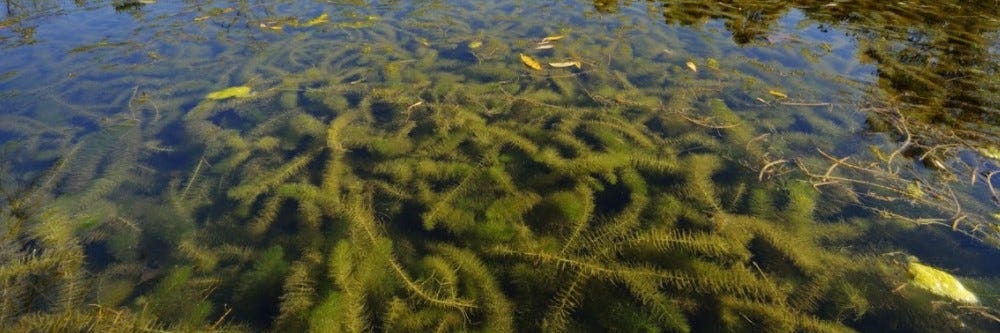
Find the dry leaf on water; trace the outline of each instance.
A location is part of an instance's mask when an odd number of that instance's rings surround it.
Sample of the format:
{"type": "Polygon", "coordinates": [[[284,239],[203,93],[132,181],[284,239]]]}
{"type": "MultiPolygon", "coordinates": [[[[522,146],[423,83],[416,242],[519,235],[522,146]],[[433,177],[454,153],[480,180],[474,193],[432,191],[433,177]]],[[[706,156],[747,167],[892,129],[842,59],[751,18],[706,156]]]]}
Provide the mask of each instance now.
{"type": "Polygon", "coordinates": [[[560,40],[564,38],[566,36],[562,35],[555,35],[551,36],[548,36],[542,39],[541,43],[549,43],[551,42],[560,40]]]}
{"type": "Polygon", "coordinates": [[[537,70],[541,70],[542,68],[541,64],[538,61],[531,57],[522,53],[520,55],[520,60],[521,60],[523,64],[532,69],[537,70]]]}
{"type": "Polygon", "coordinates": [[[582,65],[581,62],[577,61],[568,61],[564,62],[556,62],[548,63],[550,67],[558,68],[575,67],[579,69],[582,65]]]}
{"type": "Polygon", "coordinates": [[[789,97],[785,94],[779,91],[773,90],[769,90],[768,93],[773,96],[780,99],[788,98],[789,97]]]}

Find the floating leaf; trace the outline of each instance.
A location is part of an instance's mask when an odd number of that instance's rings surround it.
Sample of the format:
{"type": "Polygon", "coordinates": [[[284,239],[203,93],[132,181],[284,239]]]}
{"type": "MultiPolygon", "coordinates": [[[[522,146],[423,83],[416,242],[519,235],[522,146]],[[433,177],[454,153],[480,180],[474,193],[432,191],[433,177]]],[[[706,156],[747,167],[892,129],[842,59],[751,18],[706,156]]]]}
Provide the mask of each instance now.
{"type": "Polygon", "coordinates": [[[207,94],[205,98],[211,100],[222,100],[232,98],[244,98],[252,96],[251,88],[247,86],[237,86],[220,90],[207,94]]]}
{"type": "Polygon", "coordinates": [[[562,35],[552,35],[554,36],[550,36],[543,38],[541,42],[544,43],[549,43],[551,42],[560,40],[564,38],[566,36],[562,35]]]}
{"type": "Polygon", "coordinates": [[[484,42],[476,40],[469,43],[468,46],[471,49],[476,49],[482,46],[484,42]]]}
{"type": "Polygon", "coordinates": [[[559,68],[571,67],[581,68],[581,62],[577,61],[567,61],[565,62],[558,62],[548,63],[550,67],[559,68]]]}
{"type": "Polygon", "coordinates": [[[306,22],[303,26],[308,27],[310,27],[322,24],[329,22],[329,15],[326,13],[324,13],[313,19],[306,22]]]}
{"type": "Polygon", "coordinates": [[[690,61],[686,62],[686,65],[691,71],[696,72],[698,71],[697,65],[693,62],[690,61]]]}
{"type": "MultiPolygon", "coordinates": [[[[269,25],[266,23],[261,23],[260,22],[259,27],[263,29],[276,30],[282,30],[283,28],[282,26],[278,25],[269,25]]],[[[272,22],[269,24],[277,24],[277,22],[272,22]]]]}
{"type": "Polygon", "coordinates": [[[538,61],[531,57],[522,53],[520,55],[520,60],[521,60],[523,64],[532,69],[537,70],[541,70],[542,68],[541,64],[538,61]]]}
{"type": "Polygon", "coordinates": [[[789,97],[785,94],[779,91],[773,90],[769,90],[768,93],[773,96],[780,99],[788,98],[789,97]]]}

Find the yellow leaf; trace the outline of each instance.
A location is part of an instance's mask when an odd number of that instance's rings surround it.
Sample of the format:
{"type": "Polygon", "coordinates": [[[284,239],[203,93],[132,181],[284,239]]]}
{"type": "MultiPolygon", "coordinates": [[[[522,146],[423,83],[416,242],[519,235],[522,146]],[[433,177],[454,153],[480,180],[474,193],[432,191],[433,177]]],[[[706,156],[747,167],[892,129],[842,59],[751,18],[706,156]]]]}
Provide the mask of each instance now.
{"type": "Polygon", "coordinates": [[[768,93],[773,96],[780,99],[788,98],[789,97],[785,94],[779,91],[773,90],[769,90],[768,93]]]}
{"type": "Polygon", "coordinates": [[[205,98],[211,100],[222,100],[232,98],[244,98],[252,96],[251,88],[247,86],[237,86],[220,90],[207,94],[205,98]]]}
{"type": "Polygon", "coordinates": [[[554,46],[553,44],[549,44],[545,43],[547,44],[538,44],[535,49],[540,50],[550,49],[554,48],[554,46]]]}
{"type": "Polygon", "coordinates": [[[308,27],[310,27],[322,24],[329,22],[329,15],[326,13],[324,13],[313,19],[306,22],[303,26],[308,27]]]}
{"type": "Polygon", "coordinates": [[[578,68],[581,68],[581,63],[578,61],[569,61],[565,62],[560,62],[548,63],[551,67],[558,68],[572,67],[571,66],[578,68]]]}
{"type": "Polygon", "coordinates": [[[471,49],[476,49],[482,46],[483,45],[482,41],[480,41],[476,40],[469,43],[468,46],[471,49]]]}
{"type": "Polygon", "coordinates": [[[1000,161],[1000,150],[996,147],[982,147],[977,149],[980,154],[985,157],[1000,161]]]}
{"type": "Polygon", "coordinates": [[[691,71],[696,72],[698,71],[697,66],[694,62],[689,61],[685,63],[687,64],[686,65],[691,71]]]}
{"type": "Polygon", "coordinates": [[[915,262],[909,263],[908,271],[913,279],[915,285],[932,293],[958,301],[968,303],[978,303],[977,296],[965,288],[953,275],[935,268],[915,262]]]}
{"type": "Polygon", "coordinates": [[[520,55],[520,60],[521,60],[523,64],[532,69],[537,70],[541,70],[542,68],[541,64],[533,58],[529,56],[522,53],[520,55]]]}
{"type": "Polygon", "coordinates": [[[560,40],[564,38],[566,36],[562,35],[552,35],[554,36],[550,36],[543,38],[541,42],[543,43],[547,43],[560,40]]]}

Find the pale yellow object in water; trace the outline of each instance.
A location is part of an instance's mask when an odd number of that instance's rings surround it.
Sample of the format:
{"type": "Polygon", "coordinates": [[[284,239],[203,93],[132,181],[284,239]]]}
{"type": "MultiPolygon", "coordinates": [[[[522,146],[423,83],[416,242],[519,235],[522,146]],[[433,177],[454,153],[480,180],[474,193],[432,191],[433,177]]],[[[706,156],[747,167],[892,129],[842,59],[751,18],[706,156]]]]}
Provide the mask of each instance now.
{"type": "Polygon", "coordinates": [[[915,262],[910,262],[908,270],[913,279],[913,284],[932,293],[958,301],[968,303],[979,303],[978,299],[975,294],[966,289],[953,275],[935,268],[915,262]]]}
{"type": "Polygon", "coordinates": [[[566,36],[562,35],[552,35],[554,36],[549,36],[542,39],[541,43],[547,43],[560,40],[564,38],[566,36]]]}
{"type": "Polygon", "coordinates": [[[317,17],[306,22],[303,26],[308,27],[316,26],[317,25],[324,24],[329,22],[329,16],[327,13],[323,13],[317,17]]]}
{"type": "Polygon", "coordinates": [[[541,70],[542,68],[541,64],[538,61],[531,57],[522,53],[521,55],[520,53],[520,59],[524,65],[534,70],[541,70]]]}
{"type": "Polygon", "coordinates": [[[788,98],[788,96],[786,94],[776,90],[769,90],[768,93],[769,94],[777,98],[782,99],[788,98]]]}
{"type": "Polygon", "coordinates": [[[205,99],[214,100],[222,100],[232,98],[244,98],[252,96],[251,88],[247,86],[236,86],[212,92],[206,95],[205,99]]]}
{"type": "Polygon", "coordinates": [[[980,147],[982,148],[978,148],[978,152],[983,156],[989,158],[1000,161],[1000,150],[996,147],[980,147]]]}
{"type": "Polygon", "coordinates": [[[581,62],[577,61],[567,61],[565,62],[554,62],[548,63],[551,67],[558,68],[572,67],[581,68],[581,62]]]}

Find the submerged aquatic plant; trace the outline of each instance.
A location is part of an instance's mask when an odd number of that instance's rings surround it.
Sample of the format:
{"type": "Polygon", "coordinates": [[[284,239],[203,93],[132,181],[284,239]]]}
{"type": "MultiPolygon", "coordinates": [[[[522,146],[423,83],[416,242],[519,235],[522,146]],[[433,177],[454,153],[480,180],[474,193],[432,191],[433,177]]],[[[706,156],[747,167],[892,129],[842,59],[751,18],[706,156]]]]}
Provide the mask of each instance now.
{"type": "MultiPolygon", "coordinates": [[[[134,330],[415,331],[828,331],[879,330],[948,331],[994,324],[996,301],[984,298],[975,310],[917,287],[926,279],[908,276],[914,265],[885,254],[910,248],[885,239],[914,234],[863,210],[874,199],[889,197],[935,208],[936,192],[921,182],[902,181],[869,193],[821,183],[861,178],[838,172],[899,171],[891,162],[886,169],[863,168],[824,152],[840,151],[827,136],[852,136],[841,129],[853,116],[835,112],[829,102],[807,103],[797,98],[828,93],[831,88],[785,72],[779,64],[736,57],[707,58],[663,49],[663,41],[683,45],[675,34],[642,26],[631,16],[602,17],[602,24],[561,31],[514,18],[546,15],[525,5],[467,2],[443,9],[444,3],[398,4],[321,15],[296,28],[297,18],[254,6],[198,11],[192,30],[224,20],[253,27],[246,34],[269,42],[246,46],[256,54],[240,65],[220,66],[212,75],[183,82],[143,82],[163,90],[153,96],[141,93],[137,81],[112,95],[129,108],[106,118],[71,110],[103,125],[91,135],[50,135],[31,144],[75,146],[38,190],[53,201],[4,194],[3,226],[15,237],[3,239],[1,257],[11,262],[0,273],[5,289],[0,324],[26,330],[134,330]],[[253,82],[211,93],[212,82],[253,82]],[[826,160],[836,164],[822,173],[810,171],[826,160]],[[410,11],[403,19],[383,14],[400,8],[410,11]],[[485,25],[510,34],[498,35],[479,30],[485,25]]],[[[724,18],[738,40],[754,41],[783,7],[761,9],[758,22],[733,14],[724,18]]],[[[728,9],[667,5],[660,9],[667,21],[696,22],[712,11],[732,14],[728,9]]],[[[996,293],[988,272],[961,272],[969,289],[981,295],[996,293]]],[[[12,130],[62,133],[33,122],[12,130]]],[[[244,59],[242,45],[211,57],[244,59]]],[[[598,12],[615,12],[618,3],[600,2],[598,12]]],[[[968,269],[960,262],[935,267],[968,269]]],[[[148,77],[165,75],[145,68],[148,77]]]]}

